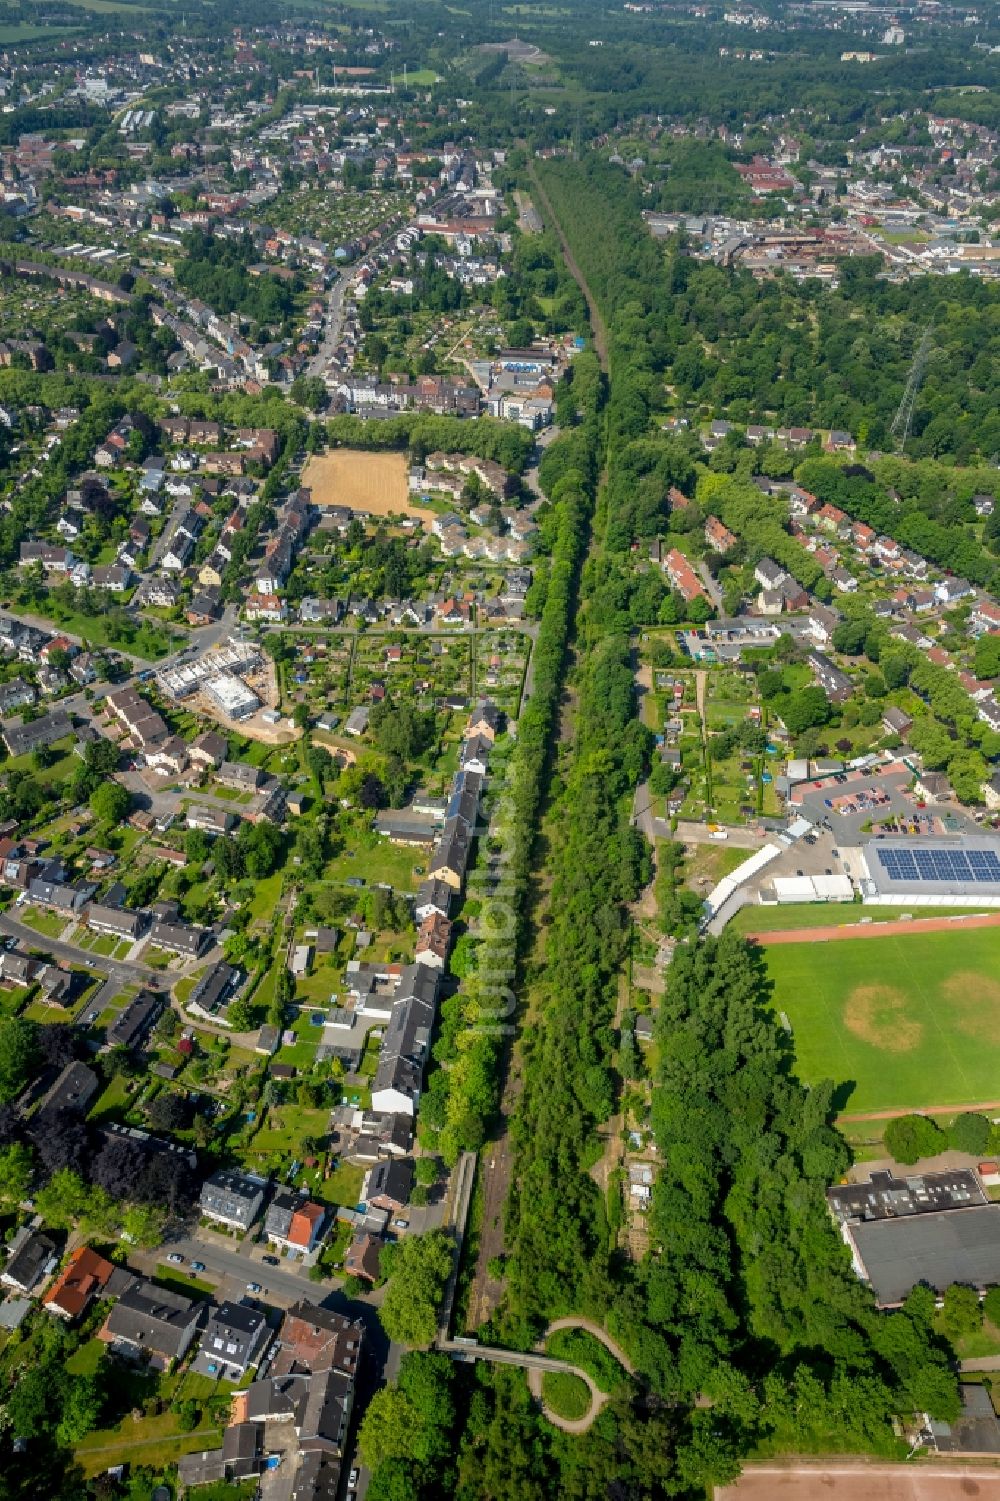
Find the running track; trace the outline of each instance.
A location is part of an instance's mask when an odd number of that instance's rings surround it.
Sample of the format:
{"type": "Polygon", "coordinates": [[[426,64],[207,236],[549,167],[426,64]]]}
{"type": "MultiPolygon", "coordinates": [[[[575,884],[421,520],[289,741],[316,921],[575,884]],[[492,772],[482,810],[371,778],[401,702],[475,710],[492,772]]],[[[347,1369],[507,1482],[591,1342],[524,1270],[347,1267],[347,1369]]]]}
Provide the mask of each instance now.
{"type": "Polygon", "coordinates": [[[1000,912],[948,918],[923,918],[902,922],[898,920],[861,924],[857,923],[823,927],[773,931],[748,935],[749,940],[762,947],[783,944],[861,939],[874,939],[900,936],[905,933],[920,933],[954,931],[956,927],[975,928],[1000,926],[1000,912]]]}

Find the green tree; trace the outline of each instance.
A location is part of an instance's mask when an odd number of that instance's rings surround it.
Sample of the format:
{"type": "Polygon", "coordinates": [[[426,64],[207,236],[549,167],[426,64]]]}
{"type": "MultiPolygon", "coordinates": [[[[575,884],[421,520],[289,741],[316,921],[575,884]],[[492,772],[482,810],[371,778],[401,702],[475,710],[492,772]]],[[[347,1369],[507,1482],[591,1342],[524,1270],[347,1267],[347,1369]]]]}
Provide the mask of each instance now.
{"type": "Polygon", "coordinates": [[[945,1290],[942,1307],[938,1317],[939,1328],[953,1343],[977,1331],[982,1326],[983,1312],[978,1295],[974,1288],[960,1284],[953,1284],[945,1290]]]}
{"type": "Polygon", "coordinates": [[[359,1451],[365,1464],[373,1470],[392,1460],[412,1460],[417,1457],[416,1434],[419,1423],[419,1415],[411,1399],[396,1386],[386,1386],[376,1392],[366,1411],[358,1436],[359,1451]]]}
{"type": "Polygon", "coordinates": [[[56,1430],[56,1438],[64,1446],[71,1447],[98,1426],[104,1401],[102,1380],[98,1373],[90,1375],[76,1375],[67,1384],[60,1418],[56,1430]]]}
{"type": "Polygon", "coordinates": [[[887,1123],[883,1135],[885,1148],[896,1161],[907,1165],[915,1163],[921,1158],[935,1155],[945,1149],[948,1139],[932,1119],[918,1115],[909,1115],[892,1119],[887,1123]]]}
{"type": "Polygon", "coordinates": [[[34,1024],[22,1018],[9,1018],[0,1018],[0,1103],[11,1100],[18,1094],[31,1077],[37,1058],[36,1029],[34,1024]]]}
{"type": "Polygon", "coordinates": [[[110,826],[118,825],[127,818],[131,802],[131,797],[127,789],[116,781],[104,781],[95,789],[90,798],[90,807],[99,821],[110,826]]]}
{"type": "Polygon", "coordinates": [[[0,1150],[0,1207],[15,1209],[27,1197],[33,1173],[33,1162],[31,1150],[22,1144],[14,1143],[0,1150]]]}
{"type": "Polygon", "coordinates": [[[437,1313],[451,1267],[452,1253],[451,1243],[442,1231],[433,1231],[425,1235],[409,1237],[400,1244],[393,1259],[390,1283],[379,1314],[383,1327],[391,1340],[410,1346],[426,1346],[431,1344],[436,1333],[437,1313]]]}
{"type": "Polygon", "coordinates": [[[949,1143],[953,1149],[981,1157],[987,1150],[990,1135],[991,1123],[986,1116],[972,1111],[958,1115],[948,1130],[949,1143]]]}

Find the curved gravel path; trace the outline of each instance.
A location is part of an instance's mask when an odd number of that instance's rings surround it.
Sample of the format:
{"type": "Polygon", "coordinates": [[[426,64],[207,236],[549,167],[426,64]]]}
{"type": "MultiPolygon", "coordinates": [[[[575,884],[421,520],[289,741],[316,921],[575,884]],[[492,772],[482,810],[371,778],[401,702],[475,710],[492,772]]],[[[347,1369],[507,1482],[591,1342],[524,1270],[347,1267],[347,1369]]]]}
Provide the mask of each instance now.
{"type": "MultiPolygon", "coordinates": [[[[593,1378],[581,1368],[571,1365],[567,1368],[582,1380],[588,1388],[591,1398],[590,1410],[579,1419],[568,1419],[554,1412],[544,1399],[542,1387],[544,1372],[539,1369],[528,1369],[527,1374],[529,1390],[540,1403],[545,1416],[554,1426],[567,1433],[578,1434],[586,1432],[609,1398],[609,1394],[600,1390],[593,1378]]],[[[551,1322],[538,1348],[542,1351],[550,1336],[561,1329],[579,1329],[596,1338],[623,1367],[629,1375],[634,1375],[634,1365],[626,1354],[601,1325],[584,1317],[568,1316],[551,1322]]]]}

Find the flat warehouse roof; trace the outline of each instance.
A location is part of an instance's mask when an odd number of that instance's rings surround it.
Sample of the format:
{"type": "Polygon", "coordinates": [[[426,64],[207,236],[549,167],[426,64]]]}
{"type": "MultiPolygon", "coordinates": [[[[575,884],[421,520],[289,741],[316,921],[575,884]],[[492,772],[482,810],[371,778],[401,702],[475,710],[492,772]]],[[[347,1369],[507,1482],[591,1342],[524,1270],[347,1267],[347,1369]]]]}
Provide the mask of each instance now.
{"type": "Polygon", "coordinates": [[[942,1293],[953,1282],[967,1283],[979,1288],[1000,1283],[1000,1202],[991,1204],[892,1219],[865,1221],[845,1227],[881,1306],[900,1304],[912,1287],[923,1281],[942,1293]]]}
{"type": "Polygon", "coordinates": [[[926,892],[930,894],[969,895],[973,899],[1000,894],[1000,841],[984,836],[964,835],[956,838],[936,839],[871,839],[864,846],[864,859],[870,879],[879,892],[900,893],[926,892]]]}

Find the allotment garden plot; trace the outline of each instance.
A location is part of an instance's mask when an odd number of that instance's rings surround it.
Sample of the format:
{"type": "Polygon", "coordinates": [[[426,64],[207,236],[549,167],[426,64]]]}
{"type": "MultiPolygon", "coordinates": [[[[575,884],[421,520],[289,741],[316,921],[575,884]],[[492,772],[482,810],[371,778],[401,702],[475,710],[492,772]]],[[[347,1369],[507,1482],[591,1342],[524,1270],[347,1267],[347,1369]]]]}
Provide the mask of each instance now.
{"type": "Polygon", "coordinates": [[[764,947],[764,958],[772,982],[774,1010],[790,1027],[798,1073],[807,1084],[831,1077],[839,1087],[838,1108],[853,1112],[985,1104],[1000,1098],[1000,1043],[996,1036],[1000,1013],[1000,928],[935,933],[902,931],[878,938],[850,939],[822,945],[804,933],[803,942],[764,947]]]}

